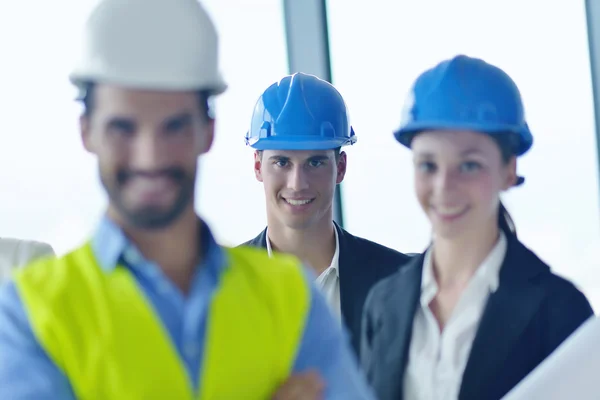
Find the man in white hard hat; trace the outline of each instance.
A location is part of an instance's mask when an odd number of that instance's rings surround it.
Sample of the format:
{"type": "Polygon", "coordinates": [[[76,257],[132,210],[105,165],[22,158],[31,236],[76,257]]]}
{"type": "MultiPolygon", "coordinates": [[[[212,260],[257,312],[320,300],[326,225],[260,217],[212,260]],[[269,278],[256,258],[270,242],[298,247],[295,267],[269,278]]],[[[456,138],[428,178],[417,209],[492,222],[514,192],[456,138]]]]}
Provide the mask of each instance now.
{"type": "Polygon", "coordinates": [[[54,252],[52,248],[49,244],[41,242],[29,240],[23,240],[8,238],[0,238],[0,282],[7,280],[10,276],[14,268],[18,268],[35,260],[48,256],[54,256],[54,252]]]}
{"type": "MultiPolygon", "coordinates": [[[[198,157],[210,150],[215,125],[207,100],[227,89],[217,67],[217,34],[209,17],[196,0],[105,0],[95,9],[87,23],[83,61],[70,78],[80,88],[85,110],[81,118],[81,134],[84,147],[98,158],[101,179],[110,200],[105,217],[88,243],[60,258],[42,260],[18,271],[11,282],[0,290],[0,386],[3,398],[18,399],[262,399],[271,398],[292,374],[317,374],[323,379],[325,399],[372,399],[329,308],[296,258],[282,255],[270,258],[265,251],[249,248],[224,248],[216,244],[208,226],[194,212],[194,189],[198,157]]],[[[299,397],[289,392],[284,398],[299,397]]]]}

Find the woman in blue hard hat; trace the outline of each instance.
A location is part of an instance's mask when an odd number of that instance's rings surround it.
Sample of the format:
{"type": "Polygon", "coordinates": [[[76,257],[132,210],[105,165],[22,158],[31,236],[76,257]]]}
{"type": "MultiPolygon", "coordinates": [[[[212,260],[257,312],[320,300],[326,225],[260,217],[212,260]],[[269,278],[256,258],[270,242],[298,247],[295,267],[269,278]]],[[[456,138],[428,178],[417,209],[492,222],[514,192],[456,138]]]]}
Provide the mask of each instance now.
{"type": "Polygon", "coordinates": [[[457,56],[426,71],[416,80],[406,105],[402,125],[395,133],[396,140],[413,150],[416,195],[432,226],[432,243],[426,251],[372,289],[365,304],[361,340],[361,362],[380,400],[500,399],[588,318],[594,314],[585,296],[570,282],[553,274],[547,265],[518,240],[511,218],[500,200],[500,194],[523,181],[516,173],[516,158],[530,149],[533,139],[525,119],[521,97],[517,86],[504,71],[479,59],[457,56]]]}

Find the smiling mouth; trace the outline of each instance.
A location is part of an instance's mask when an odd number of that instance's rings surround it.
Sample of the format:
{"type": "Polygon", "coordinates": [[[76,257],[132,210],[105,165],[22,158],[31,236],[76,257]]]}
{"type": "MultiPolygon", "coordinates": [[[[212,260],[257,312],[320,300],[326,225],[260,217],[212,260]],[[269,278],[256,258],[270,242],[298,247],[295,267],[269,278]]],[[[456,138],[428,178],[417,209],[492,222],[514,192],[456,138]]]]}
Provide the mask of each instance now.
{"type": "Polygon", "coordinates": [[[468,206],[459,206],[455,207],[432,207],[436,214],[440,215],[443,218],[452,218],[457,217],[463,214],[468,210],[468,206]]]}
{"type": "Polygon", "coordinates": [[[177,185],[175,181],[169,177],[165,176],[149,177],[136,177],[127,182],[126,186],[126,190],[137,198],[149,201],[155,201],[158,199],[163,199],[170,196],[174,189],[177,185]]]}
{"type": "Polygon", "coordinates": [[[299,206],[308,204],[313,202],[315,200],[313,199],[302,199],[298,200],[292,199],[288,199],[284,198],[285,201],[289,204],[295,206],[299,206]]]}

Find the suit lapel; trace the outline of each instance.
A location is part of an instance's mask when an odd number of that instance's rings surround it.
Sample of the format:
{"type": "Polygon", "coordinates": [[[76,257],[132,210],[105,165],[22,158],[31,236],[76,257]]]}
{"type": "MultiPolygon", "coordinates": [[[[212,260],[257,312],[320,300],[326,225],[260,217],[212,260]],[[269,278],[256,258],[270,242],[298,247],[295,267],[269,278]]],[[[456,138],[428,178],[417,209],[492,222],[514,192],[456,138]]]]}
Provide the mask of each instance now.
{"type": "Polygon", "coordinates": [[[511,350],[519,339],[542,303],[544,294],[543,290],[530,283],[531,278],[544,271],[537,260],[533,259],[529,256],[528,251],[515,237],[508,237],[507,253],[501,269],[498,290],[490,296],[486,306],[473,344],[463,377],[459,399],[466,399],[485,398],[486,385],[493,383],[494,378],[502,369],[505,361],[511,350]]]}
{"type": "MultiPolygon", "coordinates": [[[[340,303],[342,318],[347,327],[352,327],[355,322],[355,306],[353,300],[357,297],[352,294],[357,292],[360,283],[362,272],[362,268],[355,268],[356,264],[352,258],[352,243],[350,243],[350,238],[346,235],[344,230],[334,223],[338,233],[339,247],[339,252],[338,269],[340,284],[340,303]]],[[[360,315],[356,316],[360,320],[360,315]]]]}
{"type": "Polygon", "coordinates": [[[381,304],[378,313],[382,316],[380,325],[374,333],[374,341],[375,347],[372,356],[373,364],[377,370],[375,375],[380,377],[375,384],[382,398],[389,399],[402,399],[403,387],[403,378],[408,360],[408,351],[411,340],[414,316],[418,306],[421,290],[421,278],[424,255],[415,257],[396,273],[388,286],[389,290],[387,296],[381,304]],[[383,344],[378,346],[377,342],[383,344]]]}

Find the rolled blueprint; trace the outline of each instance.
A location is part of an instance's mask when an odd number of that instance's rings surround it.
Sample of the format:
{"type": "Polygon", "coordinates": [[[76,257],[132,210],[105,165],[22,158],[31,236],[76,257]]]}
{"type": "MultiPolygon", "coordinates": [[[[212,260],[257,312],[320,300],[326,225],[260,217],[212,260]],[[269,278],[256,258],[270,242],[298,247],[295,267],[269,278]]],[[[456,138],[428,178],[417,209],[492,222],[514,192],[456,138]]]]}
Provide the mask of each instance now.
{"type": "Polygon", "coordinates": [[[553,400],[600,400],[600,318],[592,317],[569,337],[548,357],[505,396],[502,400],[530,400],[534,399],[553,400]]]}

